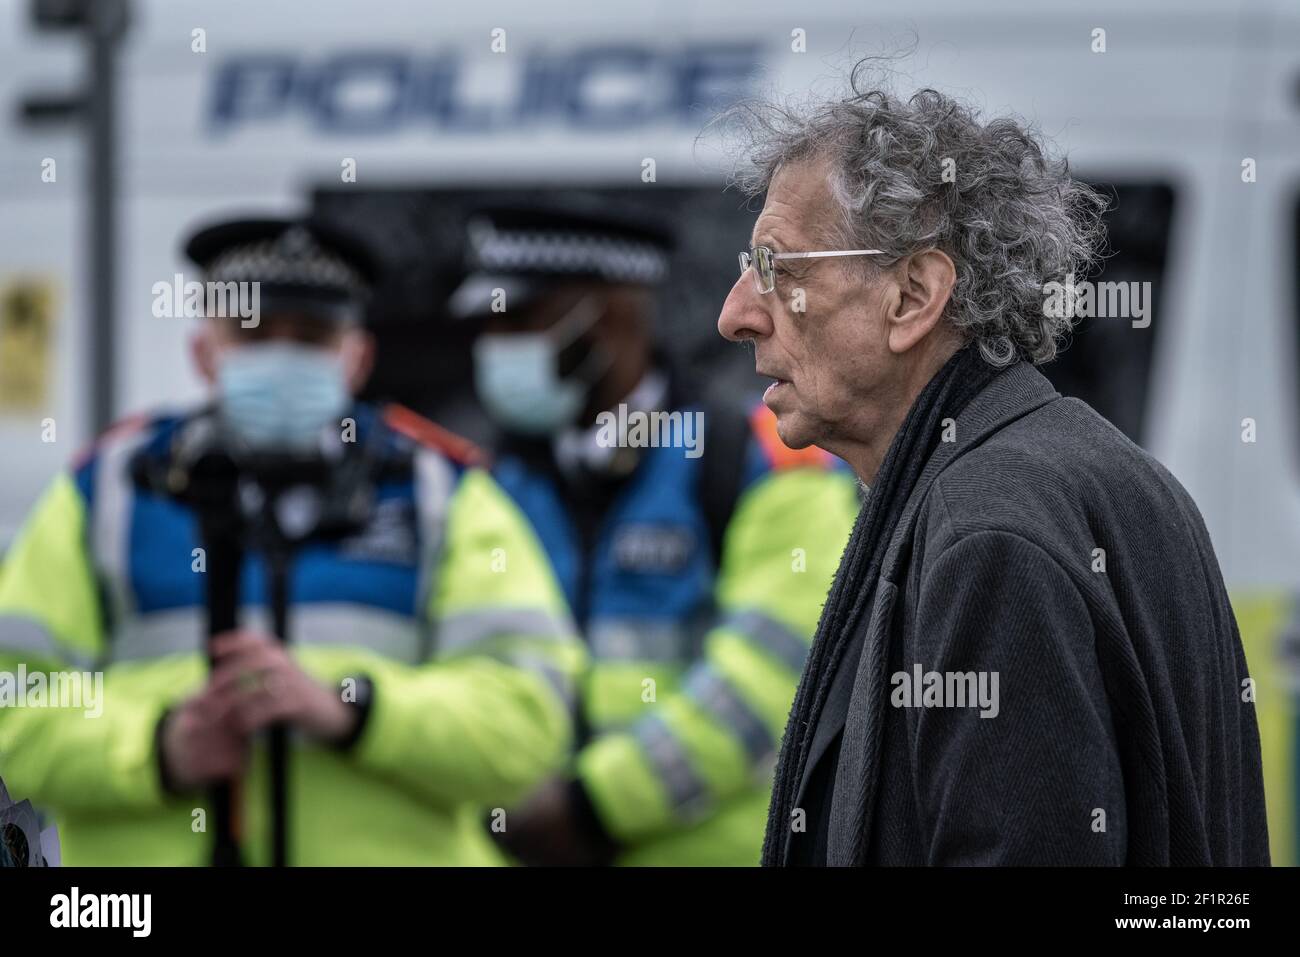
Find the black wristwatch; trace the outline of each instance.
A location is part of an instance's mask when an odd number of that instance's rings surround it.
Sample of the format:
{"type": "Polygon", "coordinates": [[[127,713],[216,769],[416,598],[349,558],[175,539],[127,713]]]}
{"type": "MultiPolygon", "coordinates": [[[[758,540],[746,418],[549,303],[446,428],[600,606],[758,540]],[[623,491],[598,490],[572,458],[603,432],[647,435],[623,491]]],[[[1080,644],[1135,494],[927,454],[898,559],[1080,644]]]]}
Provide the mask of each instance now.
{"type": "Polygon", "coordinates": [[[161,789],[165,794],[174,797],[182,796],[185,792],[177,786],[171,776],[167,763],[164,749],[165,729],[168,720],[174,709],[166,708],[155,724],[153,743],[157,774],[161,789]]]}
{"type": "Polygon", "coordinates": [[[344,698],[344,704],[355,710],[356,718],[350,732],[342,738],[331,742],[331,748],[340,751],[346,751],[355,746],[363,734],[372,706],[374,690],[372,680],[363,674],[345,679],[354,682],[355,694],[351,700],[344,698]]]}

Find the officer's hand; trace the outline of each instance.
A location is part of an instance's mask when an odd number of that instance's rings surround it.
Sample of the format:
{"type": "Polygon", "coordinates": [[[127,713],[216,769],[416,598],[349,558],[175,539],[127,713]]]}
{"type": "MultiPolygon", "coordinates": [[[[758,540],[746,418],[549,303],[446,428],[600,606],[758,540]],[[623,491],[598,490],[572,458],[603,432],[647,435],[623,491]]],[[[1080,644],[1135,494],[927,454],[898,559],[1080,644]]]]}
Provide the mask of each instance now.
{"type": "Polygon", "coordinates": [[[232,727],[229,721],[229,704],[206,688],[183,702],[168,714],[162,730],[162,754],[168,786],[178,791],[189,792],[234,776],[244,767],[248,753],[247,737],[232,727]]]}
{"type": "Polygon", "coordinates": [[[233,726],[247,735],[277,722],[289,722],[311,736],[326,742],[341,740],[350,734],[359,714],[343,702],[341,691],[333,691],[319,684],[299,667],[281,643],[271,636],[248,630],[237,630],[216,636],[212,643],[215,665],[210,681],[213,692],[229,703],[233,726]]]}
{"type": "Polygon", "coordinates": [[[597,866],[609,863],[613,849],[603,837],[594,833],[573,801],[572,784],[562,779],[555,779],[543,785],[520,807],[506,813],[505,830],[492,832],[503,848],[524,864],[531,866],[597,866]]]}

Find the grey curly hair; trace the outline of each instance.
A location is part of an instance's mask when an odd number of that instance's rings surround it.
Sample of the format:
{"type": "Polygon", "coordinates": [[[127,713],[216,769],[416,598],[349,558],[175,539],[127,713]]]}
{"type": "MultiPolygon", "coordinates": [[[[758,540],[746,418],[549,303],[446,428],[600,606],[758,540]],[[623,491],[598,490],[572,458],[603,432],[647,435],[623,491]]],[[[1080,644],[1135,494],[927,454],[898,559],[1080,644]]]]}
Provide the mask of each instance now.
{"type": "MultiPolygon", "coordinates": [[[[798,108],[756,99],[735,104],[719,118],[729,134],[739,135],[741,160],[732,181],[751,197],[764,194],[779,169],[787,164],[824,159],[830,162],[830,190],[843,216],[832,226],[833,240],[847,248],[877,248],[887,252],[891,263],[924,248],[940,248],[953,259],[957,279],[944,316],[967,340],[975,339],[986,361],[1004,366],[1019,356],[1038,364],[1052,359],[1072,325],[1071,315],[1044,315],[1045,285],[1072,274],[1081,279],[1102,253],[1106,197],[1071,177],[1066,159],[1052,157],[1033,128],[1007,117],[982,123],[977,112],[932,89],[921,89],[905,101],[885,90],[864,87],[865,63],[859,63],[850,77],[851,96],[798,108]]],[[[843,263],[865,263],[869,272],[881,264],[865,258],[843,263]]]]}

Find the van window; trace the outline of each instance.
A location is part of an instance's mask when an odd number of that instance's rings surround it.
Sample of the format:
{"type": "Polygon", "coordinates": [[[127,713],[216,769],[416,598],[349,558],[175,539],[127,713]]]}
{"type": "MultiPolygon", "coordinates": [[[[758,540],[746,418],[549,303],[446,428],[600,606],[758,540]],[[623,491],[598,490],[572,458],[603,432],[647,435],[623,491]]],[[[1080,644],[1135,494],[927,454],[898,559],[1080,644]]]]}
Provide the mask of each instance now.
{"type": "Polygon", "coordinates": [[[1150,283],[1149,292],[1150,315],[1136,321],[1150,324],[1136,329],[1131,317],[1087,318],[1078,324],[1056,359],[1041,368],[1060,393],[1084,400],[1137,443],[1142,443],[1151,367],[1161,327],[1162,284],[1169,244],[1174,195],[1170,185],[1158,183],[1091,183],[1112,200],[1105,216],[1110,254],[1105,259],[1099,272],[1088,278],[1095,283],[1150,283]]]}

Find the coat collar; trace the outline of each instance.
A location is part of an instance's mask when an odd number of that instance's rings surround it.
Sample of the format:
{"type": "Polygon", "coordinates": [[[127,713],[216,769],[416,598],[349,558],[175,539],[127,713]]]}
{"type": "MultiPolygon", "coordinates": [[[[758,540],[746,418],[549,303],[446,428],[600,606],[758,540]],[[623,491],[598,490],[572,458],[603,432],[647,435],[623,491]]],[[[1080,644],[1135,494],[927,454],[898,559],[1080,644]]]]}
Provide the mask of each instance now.
{"type": "Polygon", "coordinates": [[[915,516],[934,482],[943,470],[1007,425],[1060,396],[1045,376],[1029,363],[1021,361],[997,376],[971,400],[955,420],[956,442],[940,442],[928,460],[905,505],[883,560],[882,575],[886,580],[897,582],[896,572],[905,558],[915,516]]]}
{"type": "MultiPolygon", "coordinates": [[[[956,441],[939,444],[928,460],[905,505],[883,561],[881,578],[894,583],[901,581],[900,570],[910,554],[911,530],[920,507],[933,483],[944,469],[1006,425],[1059,397],[1049,381],[1029,363],[1020,362],[998,375],[972,399],[956,419],[956,441]]],[[[848,698],[852,696],[860,674],[851,674],[842,666],[834,677],[814,731],[809,754],[798,789],[795,806],[805,807],[806,790],[813,772],[837,734],[843,729],[848,711],[848,698]]],[[[838,773],[855,773],[862,763],[861,758],[841,765],[838,773]]],[[[861,626],[865,631],[875,609],[864,612],[861,626]]],[[[864,648],[860,665],[865,665],[874,658],[864,648]]]]}

